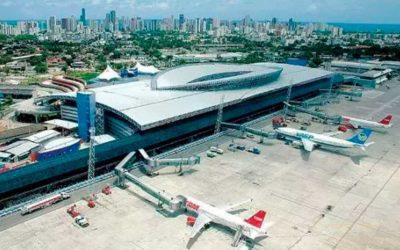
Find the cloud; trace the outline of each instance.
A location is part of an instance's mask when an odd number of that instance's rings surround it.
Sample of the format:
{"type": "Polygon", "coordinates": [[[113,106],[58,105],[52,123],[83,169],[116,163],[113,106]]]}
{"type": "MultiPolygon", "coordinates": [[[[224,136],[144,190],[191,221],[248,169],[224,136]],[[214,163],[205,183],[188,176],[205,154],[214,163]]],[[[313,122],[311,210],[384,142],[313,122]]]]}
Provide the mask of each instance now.
{"type": "Polygon", "coordinates": [[[310,4],[307,8],[307,12],[314,12],[318,10],[318,6],[314,3],[310,4]]]}

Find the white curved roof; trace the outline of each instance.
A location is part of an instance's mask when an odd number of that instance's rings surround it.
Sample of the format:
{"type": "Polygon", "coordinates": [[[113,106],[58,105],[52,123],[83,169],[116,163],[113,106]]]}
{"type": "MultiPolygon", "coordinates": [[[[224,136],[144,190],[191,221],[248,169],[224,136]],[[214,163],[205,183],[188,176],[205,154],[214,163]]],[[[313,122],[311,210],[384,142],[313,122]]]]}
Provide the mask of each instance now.
{"type": "MultiPolygon", "coordinates": [[[[222,95],[224,95],[225,106],[229,106],[268,92],[287,87],[291,85],[300,85],[326,78],[331,77],[334,73],[319,69],[284,64],[266,63],[249,65],[253,68],[258,66],[283,68],[283,70],[278,79],[268,84],[249,88],[232,89],[213,91],[165,90],[153,90],[150,88],[151,84],[151,79],[145,79],[134,82],[92,89],[96,94],[96,100],[97,104],[123,117],[141,130],[145,130],[186,118],[218,109],[222,95]]],[[[68,93],[41,98],[52,99],[75,99],[76,93],[68,93]]],[[[188,79],[190,78],[184,75],[189,72],[180,72],[181,77],[188,79]]]]}
{"type": "Polygon", "coordinates": [[[224,87],[228,84],[234,85],[234,81],[240,82],[241,80],[248,81],[257,78],[261,78],[276,73],[279,75],[281,68],[264,65],[246,64],[248,65],[238,64],[205,63],[207,64],[199,64],[187,65],[171,69],[161,73],[155,78],[153,80],[153,85],[158,89],[183,89],[201,87],[205,88],[206,86],[210,87],[219,85],[224,87]]]}
{"type": "Polygon", "coordinates": [[[44,145],[43,149],[39,152],[41,153],[45,153],[46,152],[55,150],[67,147],[77,143],[81,140],[79,139],[78,139],[70,137],[62,137],[57,139],[56,139],[44,145]]]}
{"type": "Polygon", "coordinates": [[[27,140],[36,143],[41,143],[47,140],[51,139],[60,135],[60,133],[54,130],[46,130],[42,131],[24,138],[24,140],[27,140]]]}

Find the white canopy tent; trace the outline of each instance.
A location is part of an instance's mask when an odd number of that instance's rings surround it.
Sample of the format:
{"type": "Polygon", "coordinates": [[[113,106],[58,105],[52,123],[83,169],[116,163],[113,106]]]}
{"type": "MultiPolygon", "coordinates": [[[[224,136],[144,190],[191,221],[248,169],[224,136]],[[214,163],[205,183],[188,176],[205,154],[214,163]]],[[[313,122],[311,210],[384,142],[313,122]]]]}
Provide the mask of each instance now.
{"type": "Polygon", "coordinates": [[[137,61],[135,68],[136,69],[137,69],[139,74],[149,74],[153,75],[159,72],[160,70],[159,71],[156,67],[152,66],[145,66],[141,64],[138,62],[137,61]]]}
{"type": "Polygon", "coordinates": [[[116,80],[121,78],[121,76],[116,72],[108,65],[106,69],[97,77],[100,80],[105,81],[109,81],[116,80]]]}

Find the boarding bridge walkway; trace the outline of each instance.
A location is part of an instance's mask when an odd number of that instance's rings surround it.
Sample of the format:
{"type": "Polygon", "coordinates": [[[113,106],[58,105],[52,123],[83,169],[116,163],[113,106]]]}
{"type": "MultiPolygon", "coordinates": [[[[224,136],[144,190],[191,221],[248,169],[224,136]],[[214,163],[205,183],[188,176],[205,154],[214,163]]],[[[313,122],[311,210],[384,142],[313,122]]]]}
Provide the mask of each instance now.
{"type": "Polygon", "coordinates": [[[139,149],[139,154],[143,157],[144,161],[143,167],[146,174],[153,176],[152,175],[157,171],[164,167],[172,166],[175,167],[179,167],[179,173],[182,173],[182,166],[189,166],[191,167],[200,164],[200,156],[193,156],[186,158],[182,158],[160,159],[155,159],[150,157],[144,149],[139,149]]]}
{"type": "Polygon", "coordinates": [[[115,169],[115,172],[118,177],[118,185],[121,187],[126,187],[126,181],[130,182],[141,189],[148,194],[158,200],[158,208],[163,208],[163,205],[167,205],[168,209],[166,210],[171,213],[174,213],[178,211],[182,208],[182,199],[177,197],[175,198],[168,195],[165,191],[161,191],[154,187],[146,183],[137,177],[127,171],[126,166],[129,165],[135,158],[136,152],[131,152],[119,163],[115,169]]]}
{"type": "Polygon", "coordinates": [[[245,133],[254,134],[252,135],[260,136],[261,140],[264,138],[269,139],[273,139],[277,138],[277,133],[274,131],[266,131],[252,128],[246,125],[241,125],[237,124],[229,123],[222,122],[221,125],[223,127],[240,131],[242,132],[242,136],[244,136],[245,133]]]}
{"type": "Polygon", "coordinates": [[[312,116],[319,118],[325,121],[330,121],[335,124],[341,124],[342,122],[342,117],[338,115],[330,115],[323,112],[320,112],[307,109],[296,105],[292,105],[287,103],[284,104],[291,110],[295,112],[299,112],[309,114],[312,116]]]}

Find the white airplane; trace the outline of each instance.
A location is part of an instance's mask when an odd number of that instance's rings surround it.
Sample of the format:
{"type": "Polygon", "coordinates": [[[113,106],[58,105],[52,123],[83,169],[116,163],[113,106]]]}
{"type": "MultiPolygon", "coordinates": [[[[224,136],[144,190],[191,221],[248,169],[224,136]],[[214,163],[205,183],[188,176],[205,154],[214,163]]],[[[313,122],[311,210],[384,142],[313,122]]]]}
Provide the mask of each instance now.
{"type": "Polygon", "coordinates": [[[368,139],[372,132],[372,130],[368,129],[364,129],[359,133],[351,138],[347,140],[331,137],[336,134],[318,134],[304,131],[286,127],[282,127],[277,129],[278,134],[288,139],[294,139],[299,141],[306,151],[310,152],[314,150],[316,146],[320,145],[324,145],[342,148],[360,148],[365,151],[365,148],[375,143],[374,142],[366,143],[368,139]]]}
{"type": "Polygon", "coordinates": [[[243,219],[230,213],[234,210],[234,209],[242,205],[251,201],[250,200],[237,204],[219,208],[205,203],[189,197],[186,197],[186,203],[185,203],[187,210],[191,211],[197,214],[197,218],[190,216],[188,218],[188,223],[194,223],[190,239],[192,239],[196,237],[204,227],[208,226],[211,222],[228,227],[236,231],[233,241],[232,246],[237,246],[243,235],[244,236],[253,241],[257,241],[267,237],[266,230],[267,225],[263,223],[267,212],[261,210],[251,217],[247,219],[243,219]]]}
{"type": "Polygon", "coordinates": [[[345,126],[350,125],[349,128],[356,128],[354,129],[363,128],[388,128],[392,127],[391,121],[392,119],[392,115],[389,115],[387,116],[379,122],[365,120],[351,117],[347,116],[342,116],[342,120],[345,126]]]}

